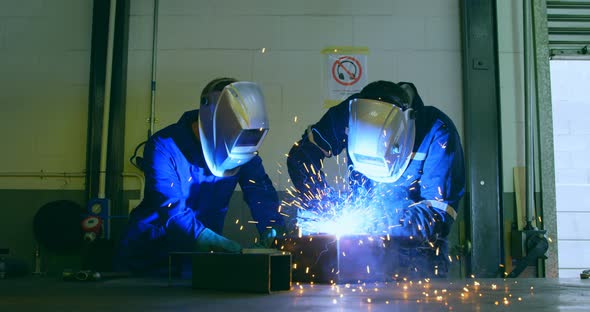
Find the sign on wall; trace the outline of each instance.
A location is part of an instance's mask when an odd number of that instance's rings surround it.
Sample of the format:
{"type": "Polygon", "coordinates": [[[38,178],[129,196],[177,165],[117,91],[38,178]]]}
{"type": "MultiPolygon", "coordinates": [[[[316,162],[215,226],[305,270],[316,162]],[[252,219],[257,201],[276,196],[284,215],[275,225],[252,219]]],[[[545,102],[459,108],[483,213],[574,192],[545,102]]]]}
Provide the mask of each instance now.
{"type": "Polygon", "coordinates": [[[330,107],[336,105],[349,96],[360,91],[367,83],[367,63],[368,47],[327,47],[320,52],[325,55],[324,76],[325,93],[324,100],[324,107],[330,107]]]}

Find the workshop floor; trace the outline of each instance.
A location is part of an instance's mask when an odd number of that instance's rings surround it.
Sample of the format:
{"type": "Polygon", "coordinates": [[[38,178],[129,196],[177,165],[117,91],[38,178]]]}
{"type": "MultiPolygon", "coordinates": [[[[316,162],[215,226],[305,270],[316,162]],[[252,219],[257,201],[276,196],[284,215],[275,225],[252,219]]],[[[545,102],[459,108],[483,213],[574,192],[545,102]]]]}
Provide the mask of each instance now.
{"type": "Polygon", "coordinates": [[[486,279],[442,280],[412,282],[330,286],[326,285],[294,284],[292,290],[268,294],[233,293],[229,292],[193,290],[189,281],[172,281],[149,279],[121,279],[92,282],[67,282],[53,278],[28,277],[0,280],[0,311],[145,311],[308,311],[522,311],[590,311],[590,280],[570,279],[486,279]]]}

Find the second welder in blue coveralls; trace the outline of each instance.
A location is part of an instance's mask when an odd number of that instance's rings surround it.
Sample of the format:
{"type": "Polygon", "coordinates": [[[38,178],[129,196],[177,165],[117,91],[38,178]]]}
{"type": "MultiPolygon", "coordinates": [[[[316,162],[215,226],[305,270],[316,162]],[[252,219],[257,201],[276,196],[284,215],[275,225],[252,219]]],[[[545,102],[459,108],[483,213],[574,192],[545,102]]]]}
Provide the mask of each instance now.
{"type": "Polygon", "coordinates": [[[166,267],[169,252],[211,251],[228,252],[240,252],[241,247],[238,243],[223,236],[222,232],[229,202],[235,188],[239,183],[245,201],[249,206],[262,240],[267,243],[277,235],[274,229],[283,227],[283,221],[278,209],[280,204],[277,193],[264,169],[258,150],[268,130],[268,123],[262,94],[256,83],[240,82],[230,78],[219,78],[210,82],[202,91],[200,109],[186,112],[179,121],[155,133],[147,142],[144,148],[145,199],[130,214],[128,229],[120,243],[115,260],[116,269],[141,273],[161,270],[166,267]]]}
{"type": "Polygon", "coordinates": [[[456,217],[459,201],[464,193],[465,182],[463,153],[459,135],[451,119],[436,107],[425,106],[414,85],[410,83],[395,83],[387,81],[377,81],[369,84],[358,93],[329,109],[317,123],[308,127],[301,139],[291,148],[287,162],[289,174],[294,185],[300,193],[303,208],[313,209],[318,197],[337,197],[320,170],[323,158],[338,155],[346,148],[348,159],[351,194],[365,194],[367,204],[376,199],[383,203],[382,219],[384,226],[375,233],[386,235],[399,246],[400,263],[410,275],[427,276],[444,276],[447,270],[448,259],[446,238],[456,217]]]}

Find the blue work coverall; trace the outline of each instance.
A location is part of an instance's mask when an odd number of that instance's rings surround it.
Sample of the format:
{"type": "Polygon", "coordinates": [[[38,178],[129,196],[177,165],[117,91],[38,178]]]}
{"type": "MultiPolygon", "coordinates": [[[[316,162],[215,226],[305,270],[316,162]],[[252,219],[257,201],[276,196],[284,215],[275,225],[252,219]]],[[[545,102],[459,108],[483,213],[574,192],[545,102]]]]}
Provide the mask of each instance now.
{"type": "Polygon", "coordinates": [[[259,233],[264,232],[267,226],[283,226],[283,221],[278,209],[280,204],[277,193],[264,169],[261,159],[258,155],[242,166],[236,175],[229,177],[216,177],[210,172],[205,161],[200,142],[192,131],[192,123],[198,119],[198,110],[185,112],[179,121],[155,133],[147,142],[144,149],[145,198],[130,214],[127,231],[120,242],[114,264],[116,269],[142,272],[155,271],[162,268],[167,261],[169,252],[195,251],[195,241],[204,229],[208,228],[221,236],[230,199],[238,182],[243,192],[243,198],[250,208],[259,233]]]}
{"type": "MultiPolygon", "coordinates": [[[[412,157],[406,170],[396,182],[384,183],[373,181],[350,167],[349,181],[353,193],[359,189],[369,190],[374,195],[366,198],[380,198],[386,210],[381,213],[390,221],[386,230],[394,242],[399,243],[400,266],[405,267],[411,275],[418,271],[418,276],[444,275],[448,267],[448,249],[446,239],[453,222],[456,218],[459,202],[464,193],[465,184],[464,161],[462,148],[459,135],[453,123],[448,116],[435,107],[425,106],[417,91],[412,106],[415,111],[415,138],[412,157]]],[[[287,163],[290,177],[296,189],[302,193],[320,194],[328,187],[325,179],[320,181],[308,168],[321,168],[321,160],[341,153],[347,146],[347,136],[349,117],[349,100],[362,95],[355,94],[339,104],[329,109],[317,123],[312,126],[290,150],[287,163]],[[314,135],[312,139],[316,142],[311,142],[308,135],[310,130],[314,135]]],[[[348,163],[352,164],[349,156],[348,163]]]]}

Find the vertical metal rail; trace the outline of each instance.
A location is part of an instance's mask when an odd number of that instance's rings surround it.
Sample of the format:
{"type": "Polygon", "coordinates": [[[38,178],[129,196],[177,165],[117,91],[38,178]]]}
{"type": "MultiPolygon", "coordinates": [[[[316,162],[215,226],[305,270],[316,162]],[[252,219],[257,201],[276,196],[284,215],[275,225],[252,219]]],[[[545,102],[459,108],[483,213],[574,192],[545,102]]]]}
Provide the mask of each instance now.
{"type": "Polygon", "coordinates": [[[466,208],[467,234],[472,246],[471,254],[467,255],[468,272],[479,277],[498,277],[503,257],[503,213],[502,208],[501,134],[499,95],[496,0],[461,0],[462,31],[462,55],[465,129],[464,135],[468,192],[465,197],[466,208]]]}
{"type": "Polygon", "coordinates": [[[155,116],[156,102],[156,85],[157,63],[157,41],[159,10],[159,0],[154,0],[153,24],[152,45],[152,53],[151,76],[151,96],[149,124],[150,124],[149,129],[148,137],[154,133],[155,116]]]}
{"type": "Polygon", "coordinates": [[[107,41],[107,48],[105,76],[104,103],[102,122],[101,149],[100,156],[99,175],[98,198],[105,198],[106,194],[106,176],[107,162],[108,140],[110,112],[111,90],[112,69],[113,51],[115,31],[115,19],[117,3],[117,0],[110,0],[110,7],[107,41]]]}
{"type": "Polygon", "coordinates": [[[534,229],[533,223],[535,218],[535,203],[534,199],[535,185],[535,178],[534,173],[535,169],[534,154],[534,126],[535,84],[534,57],[533,53],[534,49],[532,31],[532,11],[531,0],[523,0],[523,30],[524,40],[523,44],[524,64],[524,82],[525,86],[524,91],[525,115],[525,163],[526,173],[526,213],[525,211],[526,222],[525,229],[528,230],[534,229]]]}
{"type": "MultiPolygon", "coordinates": [[[[107,156],[106,195],[110,201],[111,224],[110,228],[113,239],[118,235],[119,230],[115,216],[127,215],[128,207],[124,193],[124,181],[123,177],[125,154],[125,137],[120,134],[125,133],[126,119],[126,101],[129,33],[130,7],[130,0],[118,0],[115,18],[115,29],[113,46],[111,103],[110,107],[109,124],[109,138],[107,156]]],[[[120,222],[121,229],[125,222],[120,222]]]]}
{"type": "Polygon", "coordinates": [[[90,85],[88,103],[88,124],[87,137],[86,160],[86,198],[89,199],[98,197],[100,164],[102,121],[104,102],[106,67],[107,43],[108,39],[109,7],[110,1],[94,0],[93,7],[91,56],[89,84],[90,85]]]}

